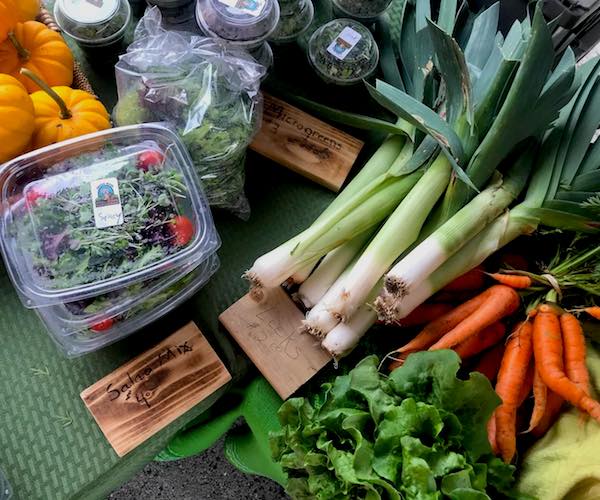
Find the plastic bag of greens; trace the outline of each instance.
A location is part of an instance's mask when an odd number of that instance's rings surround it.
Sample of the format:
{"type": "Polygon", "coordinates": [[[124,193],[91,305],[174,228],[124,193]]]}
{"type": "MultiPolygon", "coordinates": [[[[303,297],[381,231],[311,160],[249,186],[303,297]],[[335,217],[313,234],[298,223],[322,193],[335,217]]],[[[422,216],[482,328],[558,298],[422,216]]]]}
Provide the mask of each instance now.
{"type": "Polygon", "coordinates": [[[119,100],[114,111],[114,121],[119,125],[158,121],[166,122],[176,129],[189,151],[205,187],[211,206],[228,209],[244,219],[249,216],[249,206],[244,193],[245,169],[245,151],[261,123],[262,100],[259,90],[260,81],[266,70],[243,50],[227,47],[212,39],[201,37],[191,33],[165,30],[161,25],[161,12],[155,7],[148,10],[136,28],[134,41],[116,65],[116,77],[119,100]]]}

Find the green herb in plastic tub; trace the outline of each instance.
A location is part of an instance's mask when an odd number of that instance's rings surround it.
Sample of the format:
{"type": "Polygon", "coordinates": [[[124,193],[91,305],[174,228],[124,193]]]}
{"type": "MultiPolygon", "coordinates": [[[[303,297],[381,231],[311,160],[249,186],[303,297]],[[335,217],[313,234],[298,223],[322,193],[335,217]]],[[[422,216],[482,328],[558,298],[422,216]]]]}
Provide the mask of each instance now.
{"type": "Polygon", "coordinates": [[[306,32],[314,18],[314,8],[311,0],[296,0],[290,1],[280,2],[281,13],[279,21],[275,30],[268,39],[275,44],[281,44],[290,43],[296,41],[300,36],[306,32]]]}
{"type": "Polygon", "coordinates": [[[231,44],[240,45],[250,48],[258,47],[275,29],[279,19],[279,6],[276,0],[197,0],[196,17],[199,26],[205,35],[223,40],[231,44]]]}
{"type": "Polygon", "coordinates": [[[86,299],[156,277],[214,253],[219,243],[210,212],[188,154],[176,134],[160,124],[146,124],[99,132],[43,148],[4,164],[1,203],[0,235],[2,250],[9,274],[26,307],[34,308],[86,299]]]}
{"type": "Polygon", "coordinates": [[[194,19],[196,3],[196,0],[147,0],[148,5],[153,6],[157,6],[160,10],[164,21],[168,24],[181,24],[194,19]]]}
{"type": "Polygon", "coordinates": [[[147,297],[130,308],[116,315],[108,316],[93,323],[82,325],[80,330],[67,334],[62,333],[62,325],[55,314],[55,307],[41,308],[36,310],[51,337],[63,352],[69,357],[76,357],[98,350],[130,335],[162,317],[187,300],[210,280],[219,267],[219,259],[215,253],[190,272],[168,287],[147,297]]]}
{"type": "Polygon", "coordinates": [[[388,9],[392,2],[392,0],[332,0],[334,12],[338,17],[344,17],[351,18],[365,22],[374,20],[388,9]]]}
{"type": "Polygon", "coordinates": [[[309,61],[319,76],[327,82],[339,85],[350,85],[355,84],[372,75],[376,70],[379,58],[379,51],[376,43],[370,31],[359,22],[349,19],[335,19],[315,31],[309,40],[308,49],[309,61]]]}
{"type": "Polygon", "coordinates": [[[54,7],[54,16],[59,27],[69,36],[74,39],[81,48],[90,56],[95,56],[94,62],[109,62],[115,59],[123,49],[123,40],[128,25],[132,17],[131,8],[127,0],[104,0],[100,2],[84,0],[57,0],[54,7]]]}

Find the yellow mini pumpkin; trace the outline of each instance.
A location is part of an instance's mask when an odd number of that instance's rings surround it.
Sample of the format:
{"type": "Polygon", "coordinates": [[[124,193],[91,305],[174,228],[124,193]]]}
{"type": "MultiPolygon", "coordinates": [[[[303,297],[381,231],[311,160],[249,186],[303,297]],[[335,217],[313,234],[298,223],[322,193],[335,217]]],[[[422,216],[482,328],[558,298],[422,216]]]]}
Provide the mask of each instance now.
{"type": "Polygon", "coordinates": [[[11,32],[17,23],[19,19],[19,12],[13,0],[0,0],[0,42],[6,40],[9,32],[11,32]]]}
{"type": "Polygon", "coordinates": [[[32,141],[32,147],[36,149],[82,135],[106,129],[111,127],[110,117],[105,107],[96,97],[84,91],[61,86],[51,88],[36,75],[27,69],[22,69],[23,76],[32,79],[43,89],[30,95],[33,104],[35,125],[32,141]]]}
{"type": "Polygon", "coordinates": [[[26,151],[34,130],[34,109],[32,101],[25,88],[19,81],[8,75],[0,74],[0,164],[26,151]]]}
{"type": "Polygon", "coordinates": [[[74,60],[71,52],[61,35],[47,27],[43,24],[35,21],[15,24],[13,31],[8,32],[8,39],[0,44],[0,73],[5,73],[13,76],[23,83],[30,93],[41,89],[34,82],[20,74],[21,67],[28,69],[39,75],[49,86],[71,86],[73,79],[73,72],[74,60]]]}
{"type": "Polygon", "coordinates": [[[18,20],[22,22],[31,20],[35,20],[40,11],[40,0],[17,0],[16,5],[18,12],[18,20]]]}

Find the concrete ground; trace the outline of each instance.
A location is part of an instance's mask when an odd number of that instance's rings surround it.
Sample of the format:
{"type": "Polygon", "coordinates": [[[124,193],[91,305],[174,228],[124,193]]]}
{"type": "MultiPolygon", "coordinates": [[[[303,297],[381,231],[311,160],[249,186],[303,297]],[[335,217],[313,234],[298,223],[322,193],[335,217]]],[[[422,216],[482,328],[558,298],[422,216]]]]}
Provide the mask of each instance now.
{"type": "Polygon", "coordinates": [[[232,466],[223,455],[223,443],[221,439],[215,446],[199,456],[173,462],[153,462],[146,466],[140,473],[109,496],[109,500],[265,500],[281,500],[289,498],[277,483],[262,477],[245,475],[232,466]]]}

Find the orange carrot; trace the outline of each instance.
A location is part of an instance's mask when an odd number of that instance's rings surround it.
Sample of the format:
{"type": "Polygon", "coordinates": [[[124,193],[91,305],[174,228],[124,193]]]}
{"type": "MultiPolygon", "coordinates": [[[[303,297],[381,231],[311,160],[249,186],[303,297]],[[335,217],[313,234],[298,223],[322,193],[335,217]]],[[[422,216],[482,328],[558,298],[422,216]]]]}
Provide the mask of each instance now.
{"type": "Polygon", "coordinates": [[[568,312],[560,316],[560,322],[563,340],[565,372],[567,377],[584,391],[586,395],[590,396],[590,381],[589,374],[586,363],[586,346],[584,334],[581,325],[576,317],[568,312]]]}
{"type": "Polygon", "coordinates": [[[505,348],[503,344],[499,344],[484,353],[475,367],[473,371],[479,372],[486,376],[492,383],[495,380],[501,363],[505,348]]]}
{"type": "Polygon", "coordinates": [[[496,417],[494,412],[491,416],[487,424],[488,439],[490,443],[494,455],[498,455],[499,453],[496,436],[496,417]]]}
{"type": "Polygon", "coordinates": [[[539,423],[531,432],[532,435],[538,438],[543,436],[554,423],[559,415],[565,400],[549,389],[547,391],[547,395],[545,411],[539,423]]]}
{"type": "Polygon", "coordinates": [[[506,274],[496,273],[486,273],[492,278],[499,283],[516,289],[523,289],[531,287],[532,281],[530,277],[526,276],[506,274]]]}
{"type": "Polygon", "coordinates": [[[407,316],[401,320],[399,326],[404,327],[410,327],[424,325],[434,320],[447,313],[455,307],[450,304],[446,303],[424,303],[416,308],[407,316]]]}
{"type": "Polygon", "coordinates": [[[551,313],[557,314],[558,315],[562,314],[563,311],[558,305],[549,303],[544,303],[546,304],[539,305],[537,309],[538,309],[538,312],[551,313]]]}
{"type": "Polygon", "coordinates": [[[532,361],[529,365],[524,379],[519,390],[518,401],[517,407],[519,407],[523,404],[530,394],[533,388],[534,375],[535,371],[535,366],[532,361]]]}
{"type": "Polygon", "coordinates": [[[427,325],[409,342],[395,351],[396,360],[390,365],[390,371],[401,365],[408,354],[418,351],[425,350],[438,340],[445,334],[474,312],[485,302],[489,295],[487,290],[479,295],[455,308],[427,325]]]}
{"type": "Polygon", "coordinates": [[[534,406],[530,420],[529,427],[525,432],[530,432],[539,425],[546,411],[547,397],[548,392],[547,387],[542,380],[536,367],[534,375],[533,387],[534,399],[534,406]]]}
{"type": "Polygon", "coordinates": [[[541,378],[548,387],[576,407],[588,413],[595,419],[600,422],[600,403],[589,397],[583,389],[568,378],[565,372],[563,361],[563,347],[560,323],[557,314],[553,312],[539,312],[534,321],[533,343],[534,345],[535,359],[539,360],[537,365],[541,378]]]}
{"type": "Polygon", "coordinates": [[[478,309],[447,333],[439,340],[429,348],[430,350],[447,349],[452,347],[464,341],[486,327],[513,313],[518,309],[520,302],[519,295],[512,288],[502,285],[494,285],[483,293],[488,293],[487,297],[483,303],[478,309]]]}
{"type": "Polygon", "coordinates": [[[584,311],[595,319],[600,320],[600,306],[591,306],[593,307],[588,307],[583,309],[583,311],[584,311]]]}
{"type": "Polygon", "coordinates": [[[489,326],[457,345],[453,348],[455,351],[463,360],[473,356],[498,343],[504,336],[506,332],[506,328],[504,324],[500,322],[496,322],[489,326]]]}
{"type": "Polygon", "coordinates": [[[477,290],[483,288],[484,284],[483,269],[481,266],[477,266],[464,274],[456,278],[442,289],[444,291],[454,291],[477,290]]]}
{"type": "Polygon", "coordinates": [[[524,322],[519,324],[509,338],[501,365],[495,390],[502,400],[502,404],[496,409],[497,442],[500,453],[505,462],[510,463],[516,451],[516,412],[524,397],[526,398],[530,387],[526,382],[528,375],[532,351],[532,326],[530,322],[524,322]],[[525,391],[522,386],[527,386],[525,391]]]}

